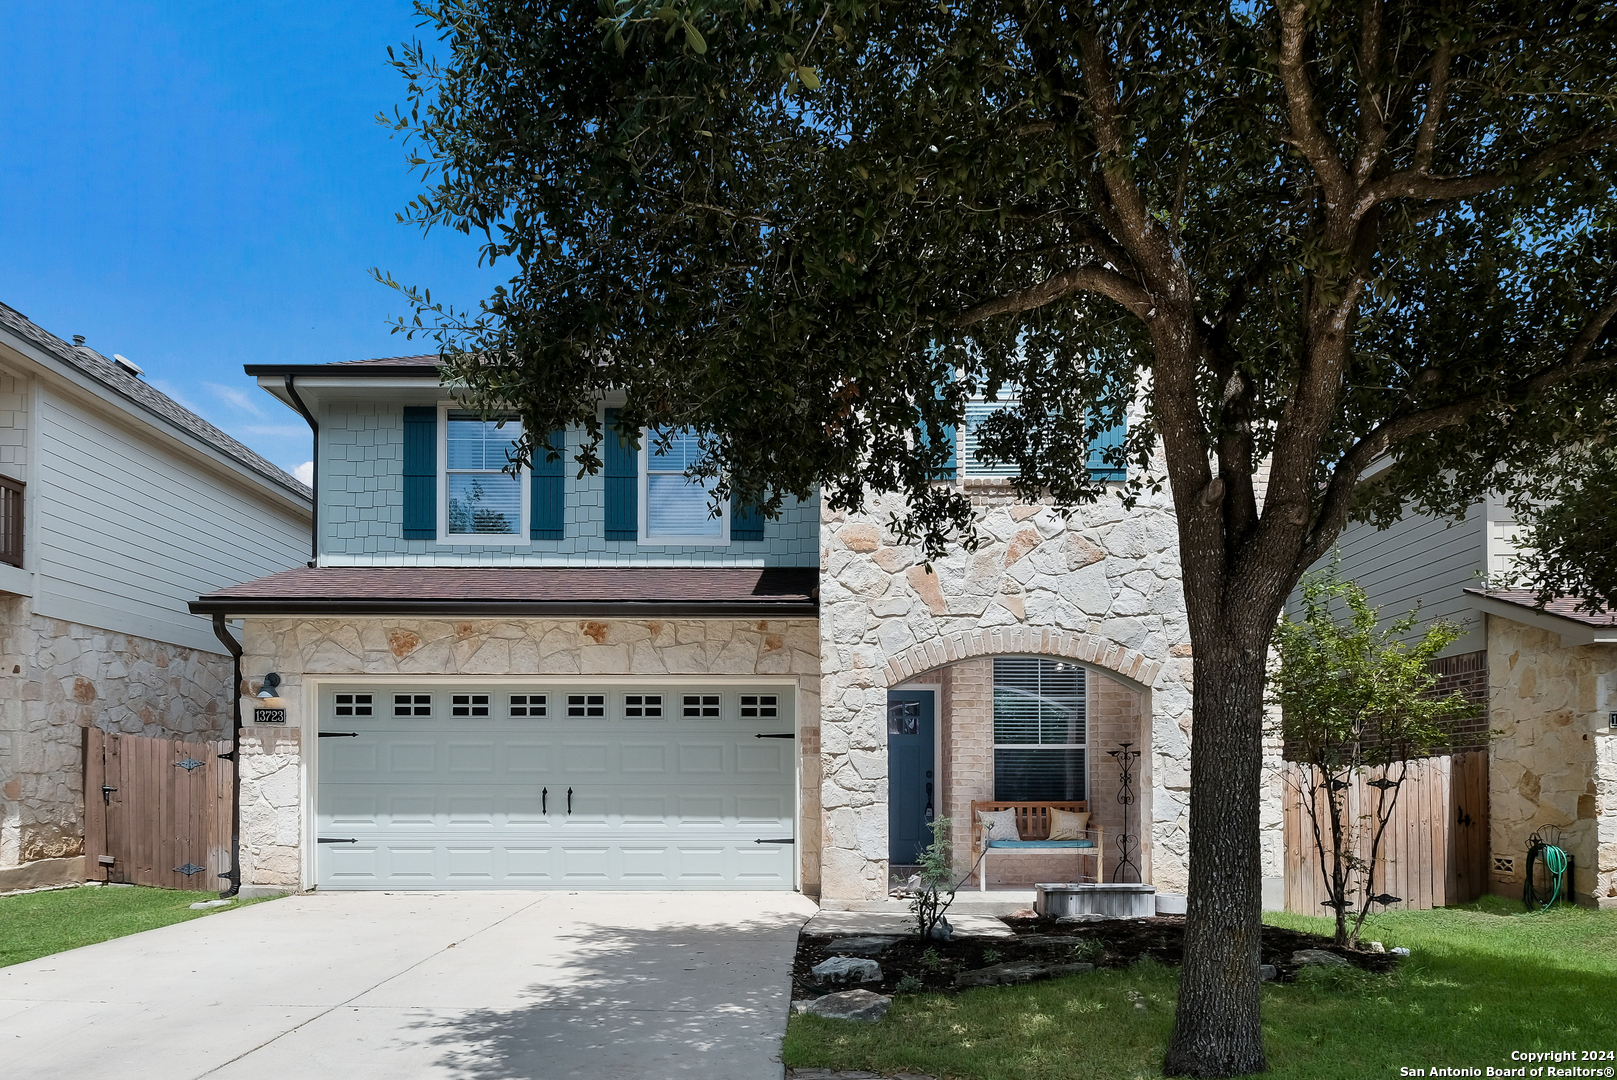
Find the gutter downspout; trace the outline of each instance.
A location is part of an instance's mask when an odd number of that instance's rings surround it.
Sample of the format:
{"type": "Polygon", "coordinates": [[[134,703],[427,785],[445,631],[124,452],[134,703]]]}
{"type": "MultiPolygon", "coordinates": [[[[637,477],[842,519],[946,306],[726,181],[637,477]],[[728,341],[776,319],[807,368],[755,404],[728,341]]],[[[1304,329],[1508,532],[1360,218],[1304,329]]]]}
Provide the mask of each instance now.
{"type": "Polygon", "coordinates": [[[242,724],[241,703],[243,646],[231,635],[224,614],[215,614],[212,621],[216,636],[233,657],[232,708],[232,740],[231,751],[218,757],[233,761],[230,870],[224,876],[230,884],[220,894],[220,899],[231,899],[239,893],[241,883],[240,844],[241,798],[240,755],[242,724]]]}
{"type": "Polygon", "coordinates": [[[307,565],[312,569],[318,564],[319,552],[319,424],[295,389],[295,376],[289,373],[284,376],[284,387],[295,407],[310,426],[312,433],[312,481],[311,558],[307,565]]]}

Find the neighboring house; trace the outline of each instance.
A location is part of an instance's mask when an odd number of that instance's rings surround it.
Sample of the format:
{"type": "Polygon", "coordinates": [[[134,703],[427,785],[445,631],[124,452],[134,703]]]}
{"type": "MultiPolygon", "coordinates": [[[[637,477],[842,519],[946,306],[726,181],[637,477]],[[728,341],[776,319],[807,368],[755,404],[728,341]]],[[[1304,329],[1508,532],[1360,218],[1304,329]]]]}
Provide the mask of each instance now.
{"type": "MultiPolygon", "coordinates": [[[[1185,891],[1191,664],[1172,509],[1160,496],[1129,512],[1109,497],[1064,519],[1052,507],[1019,503],[1002,477],[967,463],[956,477],[976,504],[984,545],[932,565],[882,530],[892,502],[878,499],[863,514],[824,513],[816,501],[789,505],[777,521],[732,506],[711,518],[707,493],[682,477],[695,445],[677,438],[666,455],[607,436],[602,474],[580,477],[570,458],[513,476],[501,472],[514,431],[460,410],[431,356],[247,369],[316,428],[317,564],[203,595],[191,610],[243,620],[244,676],[253,693],[274,672],[279,699],[250,715],[242,764],[243,880],[250,886],[352,889],[561,887],[799,889],[831,906],[883,901],[894,868],[914,862],[929,814],[953,819],[959,865],[970,862],[963,840],[972,799],[1085,800],[1106,832],[1108,872],[1185,891]],[[1132,802],[1121,802],[1115,749],[1134,751],[1132,802]]],[[[1071,880],[1091,864],[1063,854],[1010,853],[993,864],[995,883],[1071,880]]],[[[1279,902],[1279,787],[1271,785],[1263,819],[1271,901],[1279,902]]]]}
{"type": "Polygon", "coordinates": [[[203,591],[301,563],[307,558],[310,489],[147,384],[133,365],[60,340],[0,303],[0,891],[83,879],[82,729],[92,726],[133,734],[222,738],[230,733],[232,664],[208,619],[188,613],[187,602],[203,591]]]}
{"type": "Polygon", "coordinates": [[[1507,507],[1492,498],[1474,504],[1462,518],[1453,522],[1410,513],[1384,531],[1363,524],[1350,526],[1339,540],[1343,576],[1359,581],[1389,617],[1419,606],[1425,619],[1446,618],[1467,630],[1435,664],[1441,688],[1462,690],[1486,708],[1455,744],[1456,751],[1488,745],[1491,886],[1496,893],[1520,896],[1531,834],[1548,825],[1561,830],[1561,845],[1574,857],[1574,892],[1579,902],[1617,908],[1617,615],[1578,612],[1576,598],[1559,600],[1539,609],[1530,590],[1496,587],[1514,578],[1516,524],[1507,507]]]}

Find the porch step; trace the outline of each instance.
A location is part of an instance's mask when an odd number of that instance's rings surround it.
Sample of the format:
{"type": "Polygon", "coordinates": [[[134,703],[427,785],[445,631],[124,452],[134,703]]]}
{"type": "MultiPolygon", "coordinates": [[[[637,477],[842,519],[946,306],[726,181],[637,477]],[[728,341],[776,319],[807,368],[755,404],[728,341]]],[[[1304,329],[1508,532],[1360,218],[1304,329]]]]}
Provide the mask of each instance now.
{"type": "MultiPolygon", "coordinates": [[[[914,918],[902,904],[889,909],[867,910],[828,910],[824,908],[804,925],[800,932],[812,936],[846,936],[914,933],[914,918]]],[[[997,918],[981,913],[957,913],[952,907],[947,916],[956,936],[976,938],[1010,938],[1015,933],[997,918]]]]}

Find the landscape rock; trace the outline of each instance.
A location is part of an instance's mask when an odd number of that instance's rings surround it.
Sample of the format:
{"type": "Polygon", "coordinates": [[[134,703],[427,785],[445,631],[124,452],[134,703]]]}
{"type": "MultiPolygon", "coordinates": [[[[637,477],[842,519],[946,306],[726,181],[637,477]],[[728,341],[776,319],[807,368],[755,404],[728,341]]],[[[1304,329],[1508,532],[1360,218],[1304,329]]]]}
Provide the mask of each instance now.
{"type": "Polygon", "coordinates": [[[1269,964],[1260,965],[1260,981],[1264,982],[1275,981],[1278,976],[1278,971],[1275,965],[1269,964]]]}
{"type": "Polygon", "coordinates": [[[954,929],[946,918],[941,918],[931,930],[929,936],[932,940],[949,941],[954,937],[954,929]]]}
{"type": "Polygon", "coordinates": [[[1010,985],[1093,971],[1095,965],[1087,963],[1059,964],[1052,965],[1026,961],[995,965],[961,973],[955,978],[955,986],[960,987],[1010,985]]]}
{"type": "Polygon", "coordinates": [[[882,978],[882,970],[874,960],[840,955],[831,957],[814,966],[810,971],[821,983],[838,986],[869,982],[879,982],[882,978]]]}
{"type": "Polygon", "coordinates": [[[833,939],[827,946],[828,951],[834,955],[859,957],[878,956],[894,943],[903,940],[901,936],[893,935],[868,935],[833,939]]]}
{"type": "Polygon", "coordinates": [[[836,1019],[872,1022],[880,1019],[887,1013],[892,1001],[890,997],[862,989],[854,989],[825,995],[817,999],[793,1001],[792,1006],[794,1012],[836,1019]]]}
{"type": "Polygon", "coordinates": [[[1095,913],[1075,913],[1061,916],[1056,919],[1057,924],[1080,924],[1108,921],[1116,917],[1095,913]]]}
{"type": "Polygon", "coordinates": [[[1368,951],[1379,954],[1387,952],[1384,945],[1381,941],[1372,941],[1368,943],[1368,951]]]}
{"type": "Polygon", "coordinates": [[[203,901],[190,904],[188,909],[195,910],[202,910],[228,906],[236,902],[232,899],[215,899],[213,900],[203,901]]]}
{"type": "Polygon", "coordinates": [[[1316,965],[1325,966],[1350,966],[1349,961],[1335,953],[1320,949],[1302,949],[1294,952],[1291,959],[1293,964],[1300,966],[1316,965]]]}
{"type": "Polygon", "coordinates": [[[1394,955],[1401,957],[1406,957],[1410,956],[1410,950],[1406,947],[1394,947],[1389,951],[1394,955]]]}
{"type": "Polygon", "coordinates": [[[1034,947],[1065,947],[1078,946],[1090,939],[1069,935],[1047,934],[1034,934],[1017,937],[1017,942],[1022,945],[1034,947]]]}

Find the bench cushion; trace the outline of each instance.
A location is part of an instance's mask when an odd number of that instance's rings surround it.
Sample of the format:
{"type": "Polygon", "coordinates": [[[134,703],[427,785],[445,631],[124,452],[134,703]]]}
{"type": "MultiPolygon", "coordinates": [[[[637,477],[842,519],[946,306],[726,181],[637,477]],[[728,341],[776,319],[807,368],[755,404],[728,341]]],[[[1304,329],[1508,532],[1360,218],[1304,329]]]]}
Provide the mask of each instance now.
{"type": "Polygon", "coordinates": [[[996,849],[1074,849],[1093,848],[1096,844],[1091,840],[1061,841],[1035,840],[991,840],[987,846],[996,849]]]}

